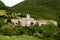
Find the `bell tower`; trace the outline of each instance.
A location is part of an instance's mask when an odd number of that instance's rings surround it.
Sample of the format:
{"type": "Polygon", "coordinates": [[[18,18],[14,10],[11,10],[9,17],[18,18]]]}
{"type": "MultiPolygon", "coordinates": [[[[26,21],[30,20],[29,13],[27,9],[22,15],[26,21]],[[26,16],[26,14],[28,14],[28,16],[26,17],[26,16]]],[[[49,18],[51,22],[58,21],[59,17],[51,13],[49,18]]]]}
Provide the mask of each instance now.
{"type": "Polygon", "coordinates": [[[30,14],[27,14],[27,19],[30,19],[30,14]]]}

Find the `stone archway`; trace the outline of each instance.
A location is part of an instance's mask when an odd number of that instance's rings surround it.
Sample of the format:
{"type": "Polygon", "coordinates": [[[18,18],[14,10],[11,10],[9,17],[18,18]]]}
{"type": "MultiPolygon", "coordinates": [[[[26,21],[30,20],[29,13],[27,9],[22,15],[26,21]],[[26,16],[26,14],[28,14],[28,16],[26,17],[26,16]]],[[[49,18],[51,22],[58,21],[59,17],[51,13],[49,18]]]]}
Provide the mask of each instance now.
{"type": "Polygon", "coordinates": [[[31,26],[35,24],[33,23],[32,21],[30,24],[31,26]]]}

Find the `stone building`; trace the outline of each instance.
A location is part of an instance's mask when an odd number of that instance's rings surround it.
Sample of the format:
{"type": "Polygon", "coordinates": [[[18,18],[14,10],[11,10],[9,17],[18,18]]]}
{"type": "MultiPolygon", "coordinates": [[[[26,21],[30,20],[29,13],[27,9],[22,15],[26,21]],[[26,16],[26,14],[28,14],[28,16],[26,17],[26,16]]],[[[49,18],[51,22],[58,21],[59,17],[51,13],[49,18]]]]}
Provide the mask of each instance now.
{"type": "Polygon", "coordinates": [[[39,20],[37,21],[40,27],[42,24],[46,24],[50,22],[56,25],[57,27],[57,22],[53,20],[39,20]]]}
{"type": "Polygon", "coordinates": [[[27,14],[26,18],[22,18],[19,20],[23,26],[27,25],[25,26],[30,26],[32,24],[30,23],[36,24],[36,20],[34,18],[30,18],[30,14],[27,14]]]}
{"type": "MultiPolygon", "coordinates": [[[[35,20],[35,19],[30,17],[30,14],[27,14],[26,19],[25,17],[20,19],[11,19],[11,22],[14,23],[15,26],[18,22],[19,21],[20,22],[22,26],[31,26],[31,22],[32,23],[35,25],[37,22],[40,27],[42,24],[48,24],[46,23],[51,22],[57,26],[57,22],[53,20],[35,20]]],[[[5,23],[7,20],[8,19],[5,19],[5,23]]]]}

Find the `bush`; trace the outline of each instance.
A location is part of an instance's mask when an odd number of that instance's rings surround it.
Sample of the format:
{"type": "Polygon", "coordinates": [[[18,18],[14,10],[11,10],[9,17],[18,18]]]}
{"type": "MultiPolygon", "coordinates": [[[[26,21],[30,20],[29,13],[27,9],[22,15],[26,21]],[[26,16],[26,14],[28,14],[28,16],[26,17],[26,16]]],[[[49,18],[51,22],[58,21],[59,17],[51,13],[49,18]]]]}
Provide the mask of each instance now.
{"type": "Polygon", "coordinates": [[[52,37],[54,33],[58,32],[57,31],[57,27],[52,23],[48,23],[50,24],[42,25],[41,27],[43,31],[42,35],[43,33],[43,37],[48,38],[52,37]]]}

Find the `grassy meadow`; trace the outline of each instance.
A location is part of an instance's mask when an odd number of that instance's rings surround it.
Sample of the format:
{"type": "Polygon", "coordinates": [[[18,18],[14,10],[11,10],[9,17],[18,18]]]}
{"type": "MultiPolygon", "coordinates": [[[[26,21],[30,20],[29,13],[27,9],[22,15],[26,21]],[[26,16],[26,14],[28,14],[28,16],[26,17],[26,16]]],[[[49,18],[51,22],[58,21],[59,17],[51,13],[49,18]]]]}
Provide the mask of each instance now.
{"type": "Polygon", "coordinates": [[[0,34],[0,40],[40,40],[40,39],[30,36],[26,35],[18,36],[10,36],[12,37],[6,36],[1,36],[0,34]]]}

